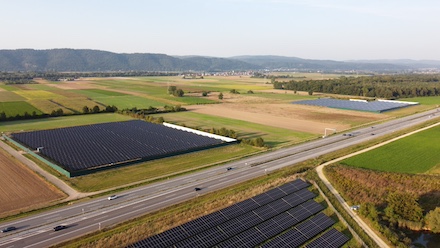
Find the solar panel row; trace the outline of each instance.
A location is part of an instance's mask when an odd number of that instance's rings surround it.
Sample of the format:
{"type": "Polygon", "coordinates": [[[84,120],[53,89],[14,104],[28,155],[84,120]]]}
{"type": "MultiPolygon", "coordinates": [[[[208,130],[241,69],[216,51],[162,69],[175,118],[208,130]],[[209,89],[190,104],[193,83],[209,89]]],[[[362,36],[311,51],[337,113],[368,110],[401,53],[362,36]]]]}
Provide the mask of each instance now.
{"type": "Polygon", "coordinates": [[[110,165],[142,159],[146,160],[173,154],[215,146],[224,143],[223,141],[159,125],[138,120],[98,124],[49,130],[36,131],[32,132],[14,133],[11,138],[35,150],[39,147],[44,147],[39,151],[43,155],[54,161],[69,171],[75,171],[93,168],[93,167],[110,165]]]}
{"type": "MultiPolygon", "coordinates": [[[[281,198],[258,208],[254,210],[237,216],[211,229],[205,231],[175,244],[176,247],[211,247],[214,240],[209,240],[209,244],[205,243],[206,236],[211,236],[213,232],[217,234],[215,241],[216,243],[225,240],[257,225],[262,222],[267,220],[293,207],[281,198]]],[[[315,194],[311,194],[309,199],[315,197],[315,194]]],[[[307,198],[303,198],[302,202],[308,200],[307,198]]],[[[308,189],[303,189],[303,191],[308,189]]],[[[291,194],[296,194],[295,192],[291,194]]]]}
{"type": "Polygon", "coordinates": [[[262,247],[266,248],[273,247],[298,247],[303,244],[307,241],[334,224],[334,221],[323,213],[322,212],[306,221],[299,224],[294,228],[266,243],[262,247]]]}
{"type": "Polygon", "coordinates": [[[347,242],[348,242],[349,238],[345,236],[345,235],[333,228],[328,231],[322,235],[305,246],[307,248],[323,248],[321,247],[336,248],[340,247],[343,245],[347,242]]]}
{"type": "Polygon", "coordinates": [[[376,112],[382,112],[404,107],[413,106],[409,103],[395,102],[390,102],[376,101],[370,102],[354,101],[334,99],[323,98],[321,99],[309,100],[305,100],[292,102],[293,104],[297,104],[317,106],[322,106],[334,108],[346,109],[363,111],[376,112]]]}
{"type": "MultiPolygon", "coordinates": [[[[243,214],[248,213],[253,213],[250,211],[263,207],[267,204],[277,200],[271,197],[266,193],[264,193],[251,198],[210,214],[199,218],[159,234],[138,242],[128,247],[161,247],[168,246],[168,244],[173,244],[198,234],[215,226],[220,226],[224,223],[237,217],[241,217],[238,219],[241,223],[245,223],[246,221],[240,218],[248,218],[250,217],[243,214]]],[[[292,206],[297,205],[305,201],[314,197],[315,195],[306,189],[310,184],[299,179],[298,179],[282,186],[284,194],[275,194],[279,197],[284,197],[278,201],[284,201],[287,205],[292,206]],[[299,198],[305,199],[300,202],[299,201],[286,200],[284,198],[297,193],[299,194],[299,198]],[[304,191],[310,192],[305,194],[304,191]]],[[[255,217],[255,219],[260,219],[260,217],[255,217]]],[[[200,237],[203,239],[204,236],[200,237]]]]}
{"type": "Polygon", "coordinates": [[[317,213],[323,209],[322,205],[319,204],[312,200],[295,207],[293,212],[308,212],[308,216],[300,218],[293,216],[290,213],[291,210],[282,213],[274,217],[259,224],[254,227],[243,232],[217,245],[219,247],[253,247],[258,244],[260,244],[273,237],[294,226],[312,215],[317,213]],[[311,211],[307,208],[310,207],[311,211]],[[314,207],[310,206],[314,205],[314,207]]]}

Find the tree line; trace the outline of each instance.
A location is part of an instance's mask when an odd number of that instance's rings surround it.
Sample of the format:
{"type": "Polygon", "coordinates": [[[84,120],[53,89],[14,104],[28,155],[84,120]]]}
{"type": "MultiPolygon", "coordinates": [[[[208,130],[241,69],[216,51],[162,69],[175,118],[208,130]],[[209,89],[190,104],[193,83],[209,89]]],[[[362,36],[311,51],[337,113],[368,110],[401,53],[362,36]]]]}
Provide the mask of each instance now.
{"type": "Polygon", "coordinates": [[[405,74],[403,75],[384,75],[353,77],[342,77],[333,79],[317,80],[303,80],[301,81],[293,80],[286,82],[281,82],[277,81],[273,82],[274,89],[280,89],[298,91],[305,91],[310,93],[317,92],[336,94],[392,99],[418,97],[433,96],[440,96],[440,74],[405,74]]]}

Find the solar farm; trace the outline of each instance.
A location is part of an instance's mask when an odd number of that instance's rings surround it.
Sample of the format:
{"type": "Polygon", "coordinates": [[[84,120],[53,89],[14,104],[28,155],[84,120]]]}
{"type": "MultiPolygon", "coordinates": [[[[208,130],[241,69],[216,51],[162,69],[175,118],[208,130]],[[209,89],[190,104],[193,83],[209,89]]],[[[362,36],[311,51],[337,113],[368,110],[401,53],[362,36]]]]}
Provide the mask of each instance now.
{"type": "Polygon", "coordinates": [[[363,100],[344,100],[325,98],[313,100],[305,100],[293,102],[291,103],[296,104],[327,107],[341,109],[362,111],[371,112],[376,112],[380,113],[397,109],[412,106],[418,104],[413,102],[394,101],[388,100],[369,101],[363,100]]]}
{"type": "Polygon", "coordinates": [[[331,226],[336,222],[321,211],[325,208],[312,199],[317,196],[306,188],[311,185],[298,179],[251,198],[186,223],[128,246],[132,248],[176,247],[298,247],[305,244],[305,247],[340,247],[347,242],[349,238],[331,226]]]}
{"type": "Polygon", "coordinates": [[[38,154],[68,171],[70,176],[86,174],[101,169],[105,169],[136,162],[151,160],[229,144],[236,140],[230,139],[225,139],[195,130],[182,127],[178,128],[172,124],[167,126],[138,120],[115,122],[38,131],[17,133],[11,135],[12,139],[29,148],[38,152],[38,154]]]}

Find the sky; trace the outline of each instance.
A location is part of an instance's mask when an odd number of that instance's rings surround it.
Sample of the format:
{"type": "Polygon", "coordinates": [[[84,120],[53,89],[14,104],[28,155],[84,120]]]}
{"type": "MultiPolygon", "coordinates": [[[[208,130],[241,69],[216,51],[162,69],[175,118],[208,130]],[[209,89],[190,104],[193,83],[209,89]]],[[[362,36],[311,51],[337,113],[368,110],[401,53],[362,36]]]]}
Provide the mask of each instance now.
{"type": "Polygon", "coordinates": [[[369,59],[391,59],[440,60],[440,1],[434,0],[241,0],[41,0],[0,0],[0,49],[52,49],[57,48],[94,49],[120,53],[161,53],[171,55],[195,55],[221,57],[227,57],[243,55],[274,55],[312,59],[346,60],[369,59]]]}

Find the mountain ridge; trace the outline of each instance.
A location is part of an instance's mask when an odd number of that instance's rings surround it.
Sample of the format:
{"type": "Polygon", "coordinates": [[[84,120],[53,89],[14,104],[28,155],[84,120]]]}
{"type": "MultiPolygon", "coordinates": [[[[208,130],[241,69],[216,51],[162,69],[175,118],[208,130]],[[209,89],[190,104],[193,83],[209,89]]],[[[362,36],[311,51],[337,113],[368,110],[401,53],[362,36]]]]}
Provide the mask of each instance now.
{"type": "Polygon", "coordinates": [[[279,70],[316,71],[332,72],[339,71],[358,71],[387,72],[417,70],[425,68],[435,68],[440,69],[440,61],[432,60],[423,60],[419,61],[406,59],[398,60],[357,60],[343,61],[310,59],[273,55],[243,55],[224,58],[218,57],[193,55],[181,56],[172,56],[160,53],[115,53],[101,50],[85,49],[57,48],[59,49],[46,49],[42,50],[30,49],[0,50],[0,71],[47,71],[70,72],[115,71],[197,71],[214,72],[238,70],[279,70]]]}

